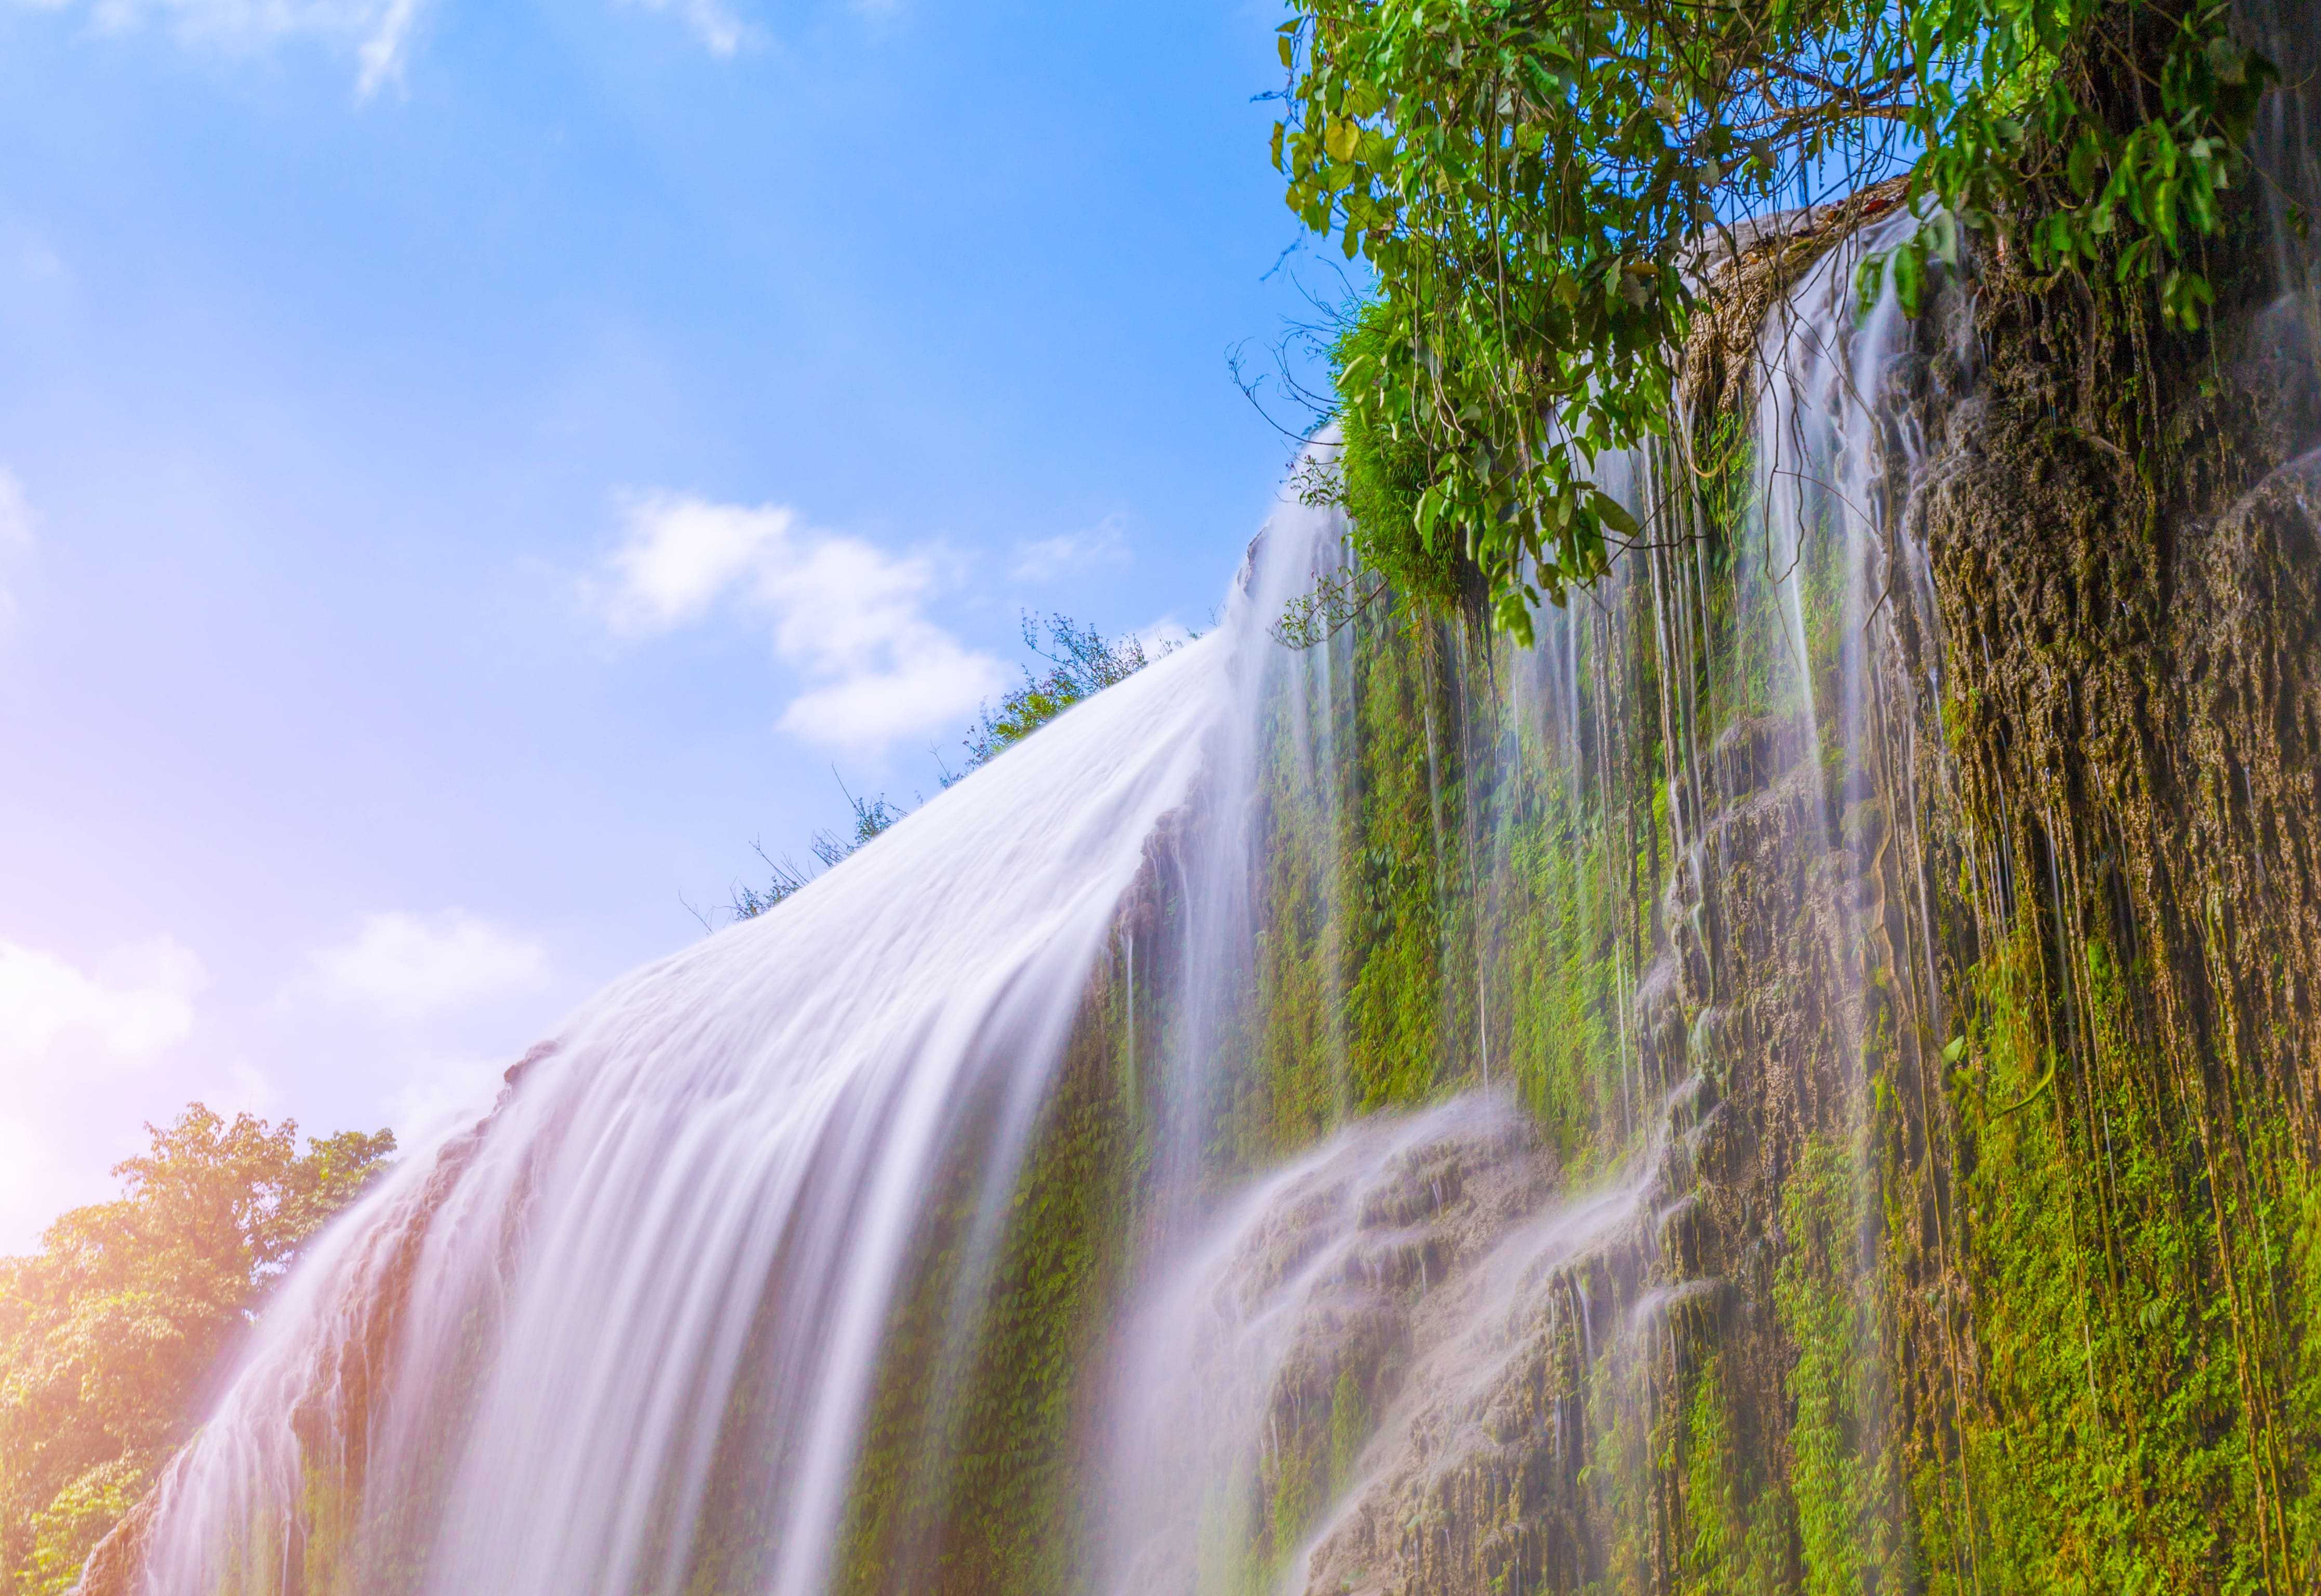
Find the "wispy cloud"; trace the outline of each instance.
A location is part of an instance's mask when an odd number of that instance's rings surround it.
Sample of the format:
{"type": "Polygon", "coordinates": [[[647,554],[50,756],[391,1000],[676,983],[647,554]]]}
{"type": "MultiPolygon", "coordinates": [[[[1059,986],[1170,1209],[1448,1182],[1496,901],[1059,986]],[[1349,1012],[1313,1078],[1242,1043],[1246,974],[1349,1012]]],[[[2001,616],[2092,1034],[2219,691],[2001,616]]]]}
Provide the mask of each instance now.
{"type": "MultiPolygon", "coordinates": [[[[123,34],[148,26],[163,28],[189,47],[241,50],[263,50],[283,41],[304,38],[353,53],[358,96],[368,99],[384,87],[401,83],[419,24],[432,0],[14,0],[18,6],[40,11],[84,14],[96,33],[123,34]]],[[[758,39],[757,31],[727,0],[615,0],[674,19],[714,57],[730,59],[758,39]]],[[[897,9],[897,0],[848,0],[852,9],[869,18],[889,16],[897,9]]]]}
{"type": "Polygon", "coordinates": [[[414,27],[424,0],[389,0],[359,48],[358,93],[367,98],[386,82],[400,83],[414,27]]]}
{"type": "Polygon", "coordinates": [[[107,1189],[102,1172],[113,1156],[88,1154],[86,1127],[103,1105],[117,1113],[124,1079],[152,1068],[187,1040],[196,1023],[195,1000],[208,980],[199,959],[173,939],[161,937],[123,948],[87,969],[41,948],[0,942],[0,1254],[28,1246],[44,1224],[68,1205],[99,1197],[107,1189]]]}
{"type": "Polygon", "coordinates": [[[465,1009],[488,999],[538,989],[549,979],[549,957],[540,945],[460,910],[428,916],[392,912],[366,915],[350,941],[315,953],[312,960],[314,980],[323,997],[395,1021],[415,1023],[465,1009]]]}
{"type": "Polygon", "coordinates": [[[76,1072],[112,1072],[142,1062],[185,1040],[194,1026],[194,999],[207,980],[198,958],[166,936],[120,951],[95,975],[46,951],[0,942],[0,1075],[53,1065],[68,1054],[76,1072]]]}
{"type": "Polygon", "coordinates": [[[36,517],[19,478],[5,467],[0,465],[0,634],[5,633],[16,616],[18,601],[12,582],[28,561],[37,543],[36,517]]]}
{"type": "Polygon", "coordinates": [[[1105,564],[1125,564],[1130,559],[1124,516],[1115,513],[1087,530],[1017,544],[1010,577],[1018,582],[1040,583],[1077,570],[1105,564]]]}
{"type": "Polygon", "coordinates": [[[353,51],[358,60],[358,92],[367,97],[385,84],[399,80],[424,0],[17,0],[36,9],[61,12],[84,11],[96,32],[120,34],[150,25],[166,28],[188,45],[234,50],[261,49],[287,39],[311,39],[353,51]]]}
{"type": "Polygon", "coordinates": [[[751,39],[751,31],[738,14],[719,0],[632,0],[646,9],[676,18],[710,53],[720,58],[732,58],[751,39]]]}
{"type": "Polygon", "coordinates": [[[623,636],[651,635],[699,622],[724,606],[768,627],[777,656],[800,672],[808,685],[780,717],[782,728],[813,743],[860,753],[874,753],[902,739],[950,725],[1003,686],[1007,675],[996,658],[969,649],[926,614],[938,573],[926,555],[895,555],[861,538],[809,529],[788,506],[719,505],[695,497],[656,495],[630,501],[624,538],[587,589],[605,624],[623,636]]]}

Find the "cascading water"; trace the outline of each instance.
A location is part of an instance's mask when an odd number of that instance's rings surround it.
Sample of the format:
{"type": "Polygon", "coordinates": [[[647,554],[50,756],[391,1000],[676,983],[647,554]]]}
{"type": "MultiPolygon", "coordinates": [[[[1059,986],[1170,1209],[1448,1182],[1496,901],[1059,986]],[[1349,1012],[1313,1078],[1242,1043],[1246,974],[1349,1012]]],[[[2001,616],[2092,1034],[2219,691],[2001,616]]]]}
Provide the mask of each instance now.
{"type": "Polygon", "coordinates": [[[1898,534],[1900,521],[1889,501],[1895,482],[1912,480],[1924,455],[1923,442],[1909,408],[1885,402],[1888,372],[1907,333],[1907,320],[1890,284],[1858,318],[1854,307],[1853,270],[1864,257],[1901,244],[1920,226],[1915,215],[1900,211],[1866,225],[1818,260],[1768,325],[1760,346],[1753,456],[1758,531],[1792,652],[1786,675],[1806,701],[1795,707],[1809,731],[1828,721],[1843,740],[1839,756],[1849,769],[1861,768],[1869,746],[1869,656],[1879,614],[1887,603],[1909,604],[1931,625],[1934,598],[1924,552],[1898,534]],[[1814,606],[1835,611],[1821,639],[1809,634],[1806,611],[1814,606]],[[1813,697],[1824,680],[1834,680],[1837,702],[1816,707],[1813,697]],[[1823,642],[1837,654],[1832,666],[1816,669],[1816,647],[1823,642]]]}
{"type": "MultiPolygon", "coordinates": [[[[1260,945],[1252,1005],[1278,1009],[1286,993],[1359,1019],[1378,966],[1423,958],[1445,1001],[1432,1032],[1435,1081],[1516,1080],[1528,1114],[1491,1092],[1458,1098],[1411,1118],[1361,1121],[1233,1198],[1209,1227],[1163,1254],[1124,1321],[1105,1449],[1108,1520],[1095,1590],[1166,1593],[1577,1590],[1622,1577],[1668,1589],[1677,1552],[1653,1539],[1665,1396],[1707,1324],[1736,1327],[1737,1362],[1769,1295],[1825,1329],[1810,1416],[1853,1455],[1832,1463],[1852,1497],[1821,1512],[1813,1555],[1860,1590],[1881,1588],[1894,1531],[1889,1484],[1875,1474],[1881,1409],[1868,1283],[1867,1059],[1895,978],[1879,816],[1889,697],[1934,688],[1930,652],[1898,643],[1892,606],[1907,606],[1913,644],[1934,628],[1925,559],[1901,531],[1922,453],[1901,389],[1916,335],[1889,288],[1857,317],[1854,265],[1919,224],[1899,213],[1837,236],[1777,302],[1755,346],[1754,430],[1729,462],[1744,508],[1718,540],[1661,538],[1623,555],[1595,591],[1543,617],[1534,650],[1460,663],[1443,643],[1415,648],[1417,680],[1360,684],[1370,700],[1403,694],[1426,742],[1354,773],[1315,754],[1384,734],[1344,701],[1363,668],[1348,630],[1281,669],[1258,716],[1271,736],[1255,911],[1269,927],[1311,926],[1297,949],[1260,945]],[[1793,1222],[1830,1226],[1809,1278],[1749,1279],[1750,1260],[1709,1253],[1702,1185],[1775,1144],[1813,1174],[1793,1222]],[[1398,831],[1349,860],[1338,837],[1354,810],[1381,805],[1380,768],[1408,767],[1398,831]],[[1456,691],[1459,783],[1447,797],[1430,693],[1456,691]],[[1770,924],[1726,896],[1790,882],[1786,912],[1770,924]],[[1395,903],[1396,880],[1433,856],[1434,886],[1395,903]],[[1531,850],[1543,819],[1563,838],[1546,857],[1531,850]],[[1552,1034],[1524,1025],[1546,993],[1552,1034]],[[1537,1126],[1580,1157],[1560,1167],[1537,1126]],[[1790,1125],[1766,1124],[1763,1105],[1793,1105],[1790,1125]],[[1711,611],[1711,559],[1731,603],[1711,611]]],[[[1315,1103],[1391,1099],[1397,1061],[1305,1040],[1334,1079],[1284,1105],[1298,1044],[1255,1026],[1245,1048],[1275,1094],[1253,1107],[1293,1136],[1315,1103]]],[[[1692,462],[1606,460],[1598,475],[1650,526],[1700,532],[1692,462]]]]}
{"type": "Polygon", "coordinates": [[[1569,1533],[1578,1515],[1560,1489],[1528,1494],[1529,1454],[1543,1441],[1552,1468],[1569,1475],[1586,1457],[1588,1390],[1599,1352],[1623,1363],[1633,1337],[1697,1286],[1644,1288],[1658,1257],[1654,1238],[1698,1135],[1692,1080],[1663,1104],[1659,1130],[1617,1178],[1560,1196],[1556,1167],[1527,1117],[1498,1092],[1469,1092],[1411,1117],[1370,1117],[1235,1197],[1206,1236],[1161,1270],[1121,1332],[1115,1400],[1105,1431],[1112,1462],[1098,1589],[1108,1596],[1192,1596],[1265,1587],[1342,1592],[1376,1588],[1369,1577],[1401,1563],[1421,1590],[1577,1588],[1588,1579],[1588,1559],[1569,1533]],[[1419,1532],[1479,1480],[1503,1532],[1485,1546],[1419,1532]]]}
{"type": "Polygon", "coordinates": [[[1306,1513],[1348,1485],[1365,1435],[1358,1415],[1384,1392],[1376,1373],[1410,1337],[1409,1311],[1428,1290],[1539,1206],[1550,1171],[1523,1121],[1504,1101],[1463,1098],[1410,1118],[1369,1119],[1241,1193],[1184,1257],[1157,1272],[1154,1287],[1122,1332],[1117,1399],[1106,1430],[1114,1461],[1100,1590],[1115,1596],[1242,1590],[1295,1547],[1306,1513]]]}
{"type": "Polygon", "coordinates": [[[239,1378],[137,1518],[96,1557],[86,1582],[172,1596],[206,1591],[423,1592],[434,1596],[618,1596],[714,1587],[802,1596],[831,1584],[888,1326],[934,1233],[946,1233],[955,1313],[937,1340],[965,1341],[1051,1078],[1158,825],[1188,803],[1205,760],[1232,786],[1235,684],[1271,647],[1264,627],[1327,518],[1285,505],[1215,634],[1157,662],[946,792],[778,908],[621,980],[528,1059],[483,1123],[411,1158],[320,1245],[268,1312],[239,1378]]]}
{"type": "Polygon", "coordinates": [[[1676,1326],[1723,1325],[1728,1382],[1785,1380],[1754,1351],[1821,1325],[1818,1422],[1854,1454],[1812,1555],[1879,1588],[1892,1512],[1870,1464],[1883,1399],[1867,1373],[1865,1055],[1929,956],[1885,894],[1887,830],[1870,797],[1898,780],[1890,701],[1934,690],[1925,560],[1899,532],[1919,453],[1894,391],[1911,339],[1889,294],[1856,320],[1852,263],[1916,223],[1897,216],[1827,249],[1783,296],[1756,345],[1755,428],[1721,536],[1705,537],[1696,462],[1657,454],[1602,464],[1656,536],[1515,654],[1367,615],[1300,653],[1267,635],[1289,597],[1346,573],[1330,515],[1286,504],[1256,547],[1220,631],[1073,711],[769,914],[620,982],[530,1060],[482,1124],[415,1156],[325,1240],[276,1302],[218,1413],[86,1576],[88,1591],[614,1596],[947,1586],[910,1517],[942,1511],[947,1422],[924,1409],[894,1434],[882,1392],[962,1384],[1072,1039],[1106,1012],[1142,1263],[1104,1301],[1111,1388],[1065,1428],[1087,1455],[1070,1567],[1038,1585],[1142,1593],[1575,1588],[1615,1575],[1667,1585],[1673,1554],[1647,1533],[1671,1388],[1703,1378],[1676,1326]],[[1781,1202],[1787,1224],[1828,1229],[1818,1272],[1779,1277],[1714,1238],[1751,1234],[1781,1202]],[[867,1481],[893,1454],[879,1541],[860,1560],[867,1481]],[[1409,1117],[1359,1118],[1371,1107],[1448,1098],[1409,1117]],[[1115,958],[1125,998],[1091,1002],[1115,958]]]}

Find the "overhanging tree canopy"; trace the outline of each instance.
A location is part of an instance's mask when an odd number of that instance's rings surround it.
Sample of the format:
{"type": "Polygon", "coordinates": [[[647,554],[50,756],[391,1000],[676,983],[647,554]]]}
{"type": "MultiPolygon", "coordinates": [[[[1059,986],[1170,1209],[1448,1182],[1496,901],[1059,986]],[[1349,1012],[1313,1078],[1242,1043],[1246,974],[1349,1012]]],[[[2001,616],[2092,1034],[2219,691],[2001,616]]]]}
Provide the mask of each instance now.
{"type": "MultiPolygon", "coordinates": [[[[1273,137],[1291,208],[1377,270],[1377,296],[1340,351],[1336,376],[1349,455],[1394,451],[1414,557],[1471,561],[1499,625],[1527,638],[1533,605],[1603,570],[1612,541],[1636,532],[1625,511],[1588,479],[1593,459],[1666,429],[1693,293],[1682,260],[1706,231],[1907,169],[1911,204],[1940,206],[1959,228],[2013,242],[2040,271],[2099,269],[2116,283],[2151,282],[2168,321],[2196,327],[2211,296],[2191,246],[2216,228],[2269,67],[2233,41],[2216,0],[1295,0],[1279,36],[1288,107],[1273,137]]],[[[1956,236],[1945,226],[1875,262],[1914,313],[1929,260],[1956,236]]]]}

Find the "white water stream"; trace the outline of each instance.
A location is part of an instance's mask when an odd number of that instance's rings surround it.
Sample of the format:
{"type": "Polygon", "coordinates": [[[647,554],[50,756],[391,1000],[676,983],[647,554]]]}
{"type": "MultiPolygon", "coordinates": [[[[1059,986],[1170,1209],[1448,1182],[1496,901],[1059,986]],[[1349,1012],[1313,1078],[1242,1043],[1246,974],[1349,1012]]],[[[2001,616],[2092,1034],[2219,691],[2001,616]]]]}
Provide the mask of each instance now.
{"type": "Polygon", "coordinates": [[[763,1488],[747,1515],[746,1582],[774,1596],[809,1596],[828,1585],[887,1324],[944,1179],[964,1172],[972,1206],[965,1279],[988,1263],[1051,1079],[1157,826],[1214,761],[1209,790],[1246,776],[1246,740],[1231,726],[1241,682],[1261,670],[1280,594],[1328,524],[1324,514],[1284,503],[1215,632],[1105,692],[947,791],[781,906],[620,980],[568,1023],[478,1129],[415,1153],[319,1245],[272,1307],[219,1410],[165,1478],[144,1536],[141,1589],[158,1596],[218,1591],[298,1591],[314,1566],[352,1573],[352,1589],[472,1596],[632,1596],[685,1589],[698,1562],[715,1460],[738,1436],[763,1488]]]}
{"type": "MultiPolygon", "coordinates": [[[[1634,1372],[1673,1310],[1716,1297],[1717,1281],[1685,1277],[1657,1236],[1683,1214],[1703,1071],[1716,1070],[1717,997],[1664,948],[1648,970],[1620,969],[1608,999],[1620,1062],[1619,1091],[1601,1105],[1597,1144],[1629,1151],[1616,1175],[1565,1182],[1547,1169],[1525,1117],[1488,1091],[1454,1099],[1407,1118],[1365,1118],[1251,1185],[1155,1267],[1119,1328],[1095,1590],[1104,1596],[1212,1596],[1610,1586],[1603,1547],[1573,1545],[1583,1466],[1631,1466],[1597,1456],[1609,1415],[1644,1398],[1634,1372]],[[1476,1555],[1463,1537],[1501,1539],[1491,1564],[1476,1555]],[[1591,1277],[1620,1300],[1586,1301],[1591,1277]]],[[[1894,621],[1906,610],[1923,638],[1939,632],[1927,559],[1903,524],[1925,453],[1909,394],[1894,391],[1916,335],[1890,284],[1858,315],[1853,272],[1865,253],[1901,243],[1920,223],[1897,211],[1831,247],[1778,301],[1758,340],[1748,515],[1730,557],[1743,619],[1709,658],[1698,545],[1623,553],[1597,592],[1540,616],[1537,647],[1505,662],[1510,713],[1544,725],[1543,756],[1511,737],[1466,789],[1515,790],[1514,760],[1543,757],[1575,813],[1619,804],[1618,717],[1640,713],[1617,673],[1634,646],[1608,634],[1635,621],[1621,594],[1643,582],[1666,692],[1691,694],[1700,676],[1761,729],[1761,752],[1736,759],[1696,745],[1689,698],[1656,706],[1671,753],[1669,848],[1692,864],[1669,907],[1705,941],[1725,871],[1724,823],[1778,788],[1800,819],[1776,844],[1779,875],[1801,880],[1839,844],[1885,751],[1876,700],[1899,659],[1894,621]]],[[[1866,924],[1851,891],[1830,894],[1804,934],[1825,940],[1819,990],[1788,992],[1789,1004],[1820,1017],[1842,1062],[1831,1084],[1858,1113],[1866,1090],[1859,1036],[1866,924]]],[[[1655,473],[1642,458],[1606,457],[1597,476],[1650,526],[1689,527],[1689,472],[1655,473]]],[[[1291,699],[1335,692],[1327,649],[1280,679],[1291,699]]],[[[1326,813],[1335,782],[1297,746],[1305,803],[1326,813]]],[[[1334,724],[1295,703],[1288,725],[1334,724]]],[[[1803,1084],[1820,1061],[1784,1059],[1803,1084]]],[[[1849,1279],[1867,1258],[1833,1262],[1849,1279]]]]}

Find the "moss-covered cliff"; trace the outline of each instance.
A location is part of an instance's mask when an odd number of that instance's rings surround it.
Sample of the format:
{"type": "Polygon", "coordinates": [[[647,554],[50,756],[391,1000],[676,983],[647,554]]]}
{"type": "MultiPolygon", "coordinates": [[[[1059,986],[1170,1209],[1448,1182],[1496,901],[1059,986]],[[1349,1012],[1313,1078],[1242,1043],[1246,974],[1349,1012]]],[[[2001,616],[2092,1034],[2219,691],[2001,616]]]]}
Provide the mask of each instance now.
{"type": "Polygon", "coordinates": [[[1764,515],[1772,438],[1724,394],[1701,396],[1690,474],[1654,472],[1660,544],[1633,552],[1521,653],[1379,600],[1312,654],[1274,701],[1262,803],[1256,995],[1215,1154],[1252,1168],[1350,1115],[1491,1083],[1528,1107],[1575,1188],[1642,1157],[1677,1091],[1706,1104],[1633,1267],[1611,1270],[1581,1404],[1591,1436],[1427,1455],[1434,1489],[1415,1489],[1413,1430],[1378,1443],[1367,1488],[1400,1504],[1356,1556],[1325,1540],[1331,1590],[2292,1591],[2321,1586],[2321,1194],[2315,1177],[2321,812],[2321,504],[2311,345],[2250,226],[2218,271],[2224,310],[2214,338],[2164,332],[2130,299],[1984,259],[1870,366],[1874,507],[1804,495],[1791,541],[1764,515]]]}
{"type": "Polygon", "coordinates": [[[1137,1242],[1170,1232],[1170,1138],[1188,1139],[1192,1190],[1221,1193],[1370,1116],[1482,1089],[1513,1098],[1537,1143],[1518,1181],[1492,1145],[1434,1140],[1367,1190],[1424,1265],[1283,1309],[1280,1271],[1330,1246],[1309,1204],[1261,1224],[1244,1286],[1298,1326],[1255,1416],[1239,1555],[1188,1577],[1343,1591],[2301,1591],[2321,1580],[2321,1192],[2315,1178],[2321,809],[2321,476],[2302,452],[2321,433],[2310,345],[2248,228],[2217,269],[2216,333],[2166,333],[2131,301],[1985,258],[1908,323],[1814,322],[1809,271],[1877,202],[1733,262],[1720,287],[1747,317],[1703,318],[1686,447],[1634,461],[1626,495],[1654,533],[1518,650],[1383,595],[1277,669],[1263,694],[1249,813],[1197,812],[1165,844],[1051,1116],[954,1408],[940,1497],[899,1539],[870,1533],[907,1495],[882,1458],[928,1473],[927,1417],[899,1397],[868,1465],[864,1584],[1000,1591],[1073,1589],[1102,1566],[1112,1323],[1137,1242]],[[1196,854],[1245,823],[1246,916],[1202,918],[1196,854]],[[1532,1229],[1471,1217],[1476,1183],[1534,1193],[1532,1229]],[[1843,342],[1842,382],[1815,385],[1814,339],[1843,342]]]}

